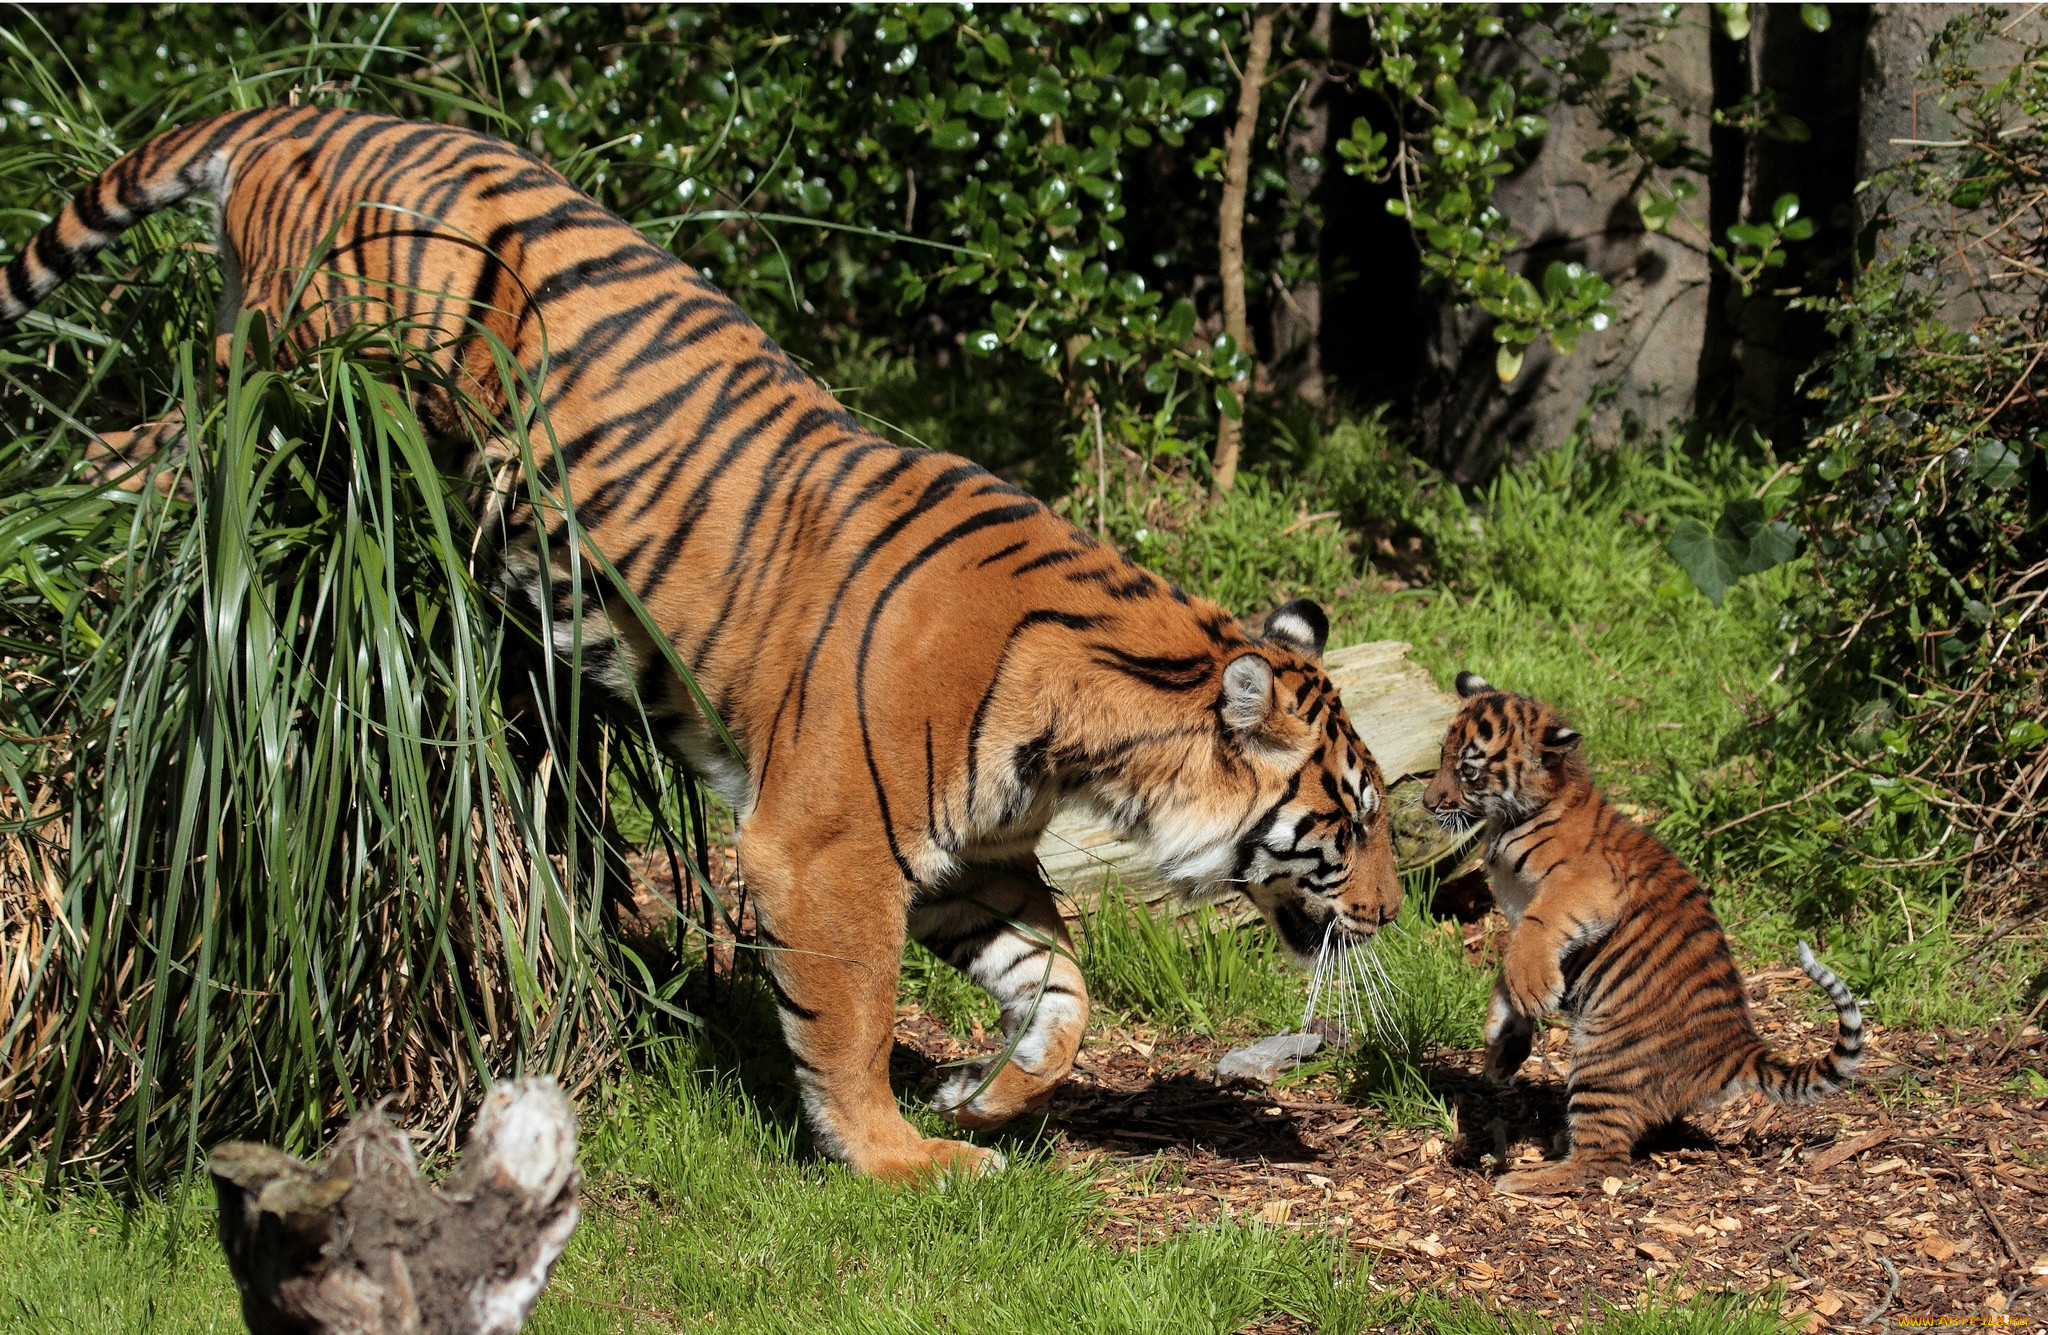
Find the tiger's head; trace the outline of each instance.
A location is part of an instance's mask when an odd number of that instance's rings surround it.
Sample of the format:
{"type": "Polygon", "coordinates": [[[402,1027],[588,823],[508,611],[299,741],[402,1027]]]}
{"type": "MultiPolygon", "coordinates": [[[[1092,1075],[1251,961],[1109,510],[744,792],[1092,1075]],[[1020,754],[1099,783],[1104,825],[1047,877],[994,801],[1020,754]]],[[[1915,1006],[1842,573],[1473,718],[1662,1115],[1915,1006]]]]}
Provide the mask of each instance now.
{"type": "Polygon", "coordinates": [[[1530,697],[1499,691],[1474,673],[1460,672],[1455,689],[1467,702],[1451,723],[1444,742],[1439,770],[1424,792],[1422,803],[1445,829],[1459,834],[1481,820],[1502,831],[1529,820],[1570,784],[1585,777],[1580,734],[1552,707],[1530,697]]]}
{"type": "Polygon", "coordinates": [[[1321,607],[1299,599],[1271,613],[1260,632],[1225,653],[1211,682],[1210,725],[1200,730],[1205,739],[1147,815],[1146,834],[1162,871],[1194,900],[1241,892],[1257,907],[1295,958],[1311,963],[1326,942],[1345,946],[1369,937],[1398,913],[1402,893],[1395,867],[1384,780],[1375,761],[1348,721],[1335,687],[1319,665],[1329,626],[1321,607]]]}

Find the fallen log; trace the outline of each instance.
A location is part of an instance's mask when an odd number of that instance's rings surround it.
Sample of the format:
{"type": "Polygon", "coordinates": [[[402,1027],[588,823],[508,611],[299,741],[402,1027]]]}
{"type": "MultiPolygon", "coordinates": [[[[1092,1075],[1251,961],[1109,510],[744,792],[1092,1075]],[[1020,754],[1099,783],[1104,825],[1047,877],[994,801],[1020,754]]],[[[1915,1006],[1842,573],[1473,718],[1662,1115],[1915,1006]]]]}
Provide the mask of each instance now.
{"type": "MultiPolygon", "coordinates": [[[[1438,767],[1442,737],[1460,702],[1438,689],[1429,671],[1407,659],[1408,644],[1394,640],[1353,644],[1326,654],[1323,665],[1339,692],[1351,723],[1374,756],[1386,778],[1395,821],[1397,860],[1404,868],[1428,865],[1450,852],[1451,842],[1419,807],[1420,786],[1438,767]]],[[[1113,877],[1134,901],[1160,905],[1169,892],[1155,881],[1139,850],[1089,813],[1068,810],[1053,820],[1036,850],[1047,877],[1077,909],[1092,904],[1113,877]]]]}
{"type": "Polygon", "coordinates": [[[219,1203],[219,1233],[251,1335],[514,1335],[523,1325],[579,1218],[574,1111],[550,1077],[498,1084],[485,1097],[460,1166],[438,1188],[420,1180],[408,1137],[373,1108],[352,1120],[320,1163],[311,1166],[270,1146],[236,1141],[215,1148],[208,1163],[219,1203]]]}

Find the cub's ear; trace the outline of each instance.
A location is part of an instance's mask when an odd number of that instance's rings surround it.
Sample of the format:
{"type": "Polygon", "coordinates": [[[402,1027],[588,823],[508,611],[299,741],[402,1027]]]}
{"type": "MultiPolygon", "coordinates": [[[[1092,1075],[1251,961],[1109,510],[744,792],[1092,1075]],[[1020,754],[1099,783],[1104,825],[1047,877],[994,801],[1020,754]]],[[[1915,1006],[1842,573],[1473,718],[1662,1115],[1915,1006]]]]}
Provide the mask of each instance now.
{"type": "Polygon", "coordinates": [[[1455,690],[1462,699],[1493,692],[1495,688],[1483,678],[1476,674],[1468,671],[1460,671],[1455,680],[1455,690]]]}
{"type": "Polygon", "coordinates": [[[1226,665],[1223,677],[1222,711],[1225,723],[1237,733],[1255,732],[1265,723],[1272,710],[1273,673],[1267,662],[1256,654],[1243,654],[1226,665]]]}
{"type": "Polygon", "coordinates": [[[1263,634],[1266,638],[1280,641],[1310,656],[1320,657],[1327,641],[1329,626],[1326,614],[1318,604],[1309,599],[1298,599],[1288,603],[1269,614],[1264,623],[1263,634]]]}
{"type": "Polygon", "coordinates": [[[1553,767],[1561,763],[1567,754],[1579,748],[1582,735],[1566,724],[1558,723],[1546,727],[1542,734],[1541,742],[1546,766],[1553,767]]]}

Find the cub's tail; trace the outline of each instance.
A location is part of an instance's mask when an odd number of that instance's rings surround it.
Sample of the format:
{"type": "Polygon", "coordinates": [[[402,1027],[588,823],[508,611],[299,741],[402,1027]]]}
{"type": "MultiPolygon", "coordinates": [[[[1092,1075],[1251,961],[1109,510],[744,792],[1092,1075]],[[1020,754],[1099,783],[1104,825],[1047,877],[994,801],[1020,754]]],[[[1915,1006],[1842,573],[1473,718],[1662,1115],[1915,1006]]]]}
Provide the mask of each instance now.
{"type": "Polygon", "coordinates": [[[221,199],[233,149],[281,123],[305,115],[307,108],[273,108],[227,114],[171,130],[119,160],[83,188],[0,272],[0,329],[17,322],[53,290],[78,271],[94,255],[147,216],[198,194],[221,199]]]}
{"type": "Polygon", "coordinates": [[[1864,1044],[1863,1019],[1859,1004],[1847,986],[1819,962],[1804,942],[1799,945],[1800,964],[1807,975],[1827,993],[1837,1009],[1838,1031],[1831,1052],[1801,1063],[1787,1063],[1760,1044],[1751,1077],[1756,1088],[1768,1099],[1782,1104],[1799,1105],[1814,1102],[1845,1087],[1861,1064],[1864,1044]]]}

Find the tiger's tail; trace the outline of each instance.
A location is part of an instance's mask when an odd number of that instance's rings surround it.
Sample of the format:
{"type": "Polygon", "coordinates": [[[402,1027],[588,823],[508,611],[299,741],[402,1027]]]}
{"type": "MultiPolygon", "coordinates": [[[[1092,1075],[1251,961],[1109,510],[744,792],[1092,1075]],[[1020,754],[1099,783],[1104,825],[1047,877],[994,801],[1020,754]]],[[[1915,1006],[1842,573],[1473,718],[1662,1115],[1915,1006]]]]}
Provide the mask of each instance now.
{"type": "Polygon", "coordinates": [[[168,131],[123,157],[90,182],[0,270],[0,328],[14,324],[97,253],[149,215],[197,195],[210,195],[218,202],[227,187],[228,168],[234,149],[305,109],[275,108],[228,114],[168,131]]]}
{"type": "Polygon", "coordinates": [[[1760,1043],[1748,1079],[1767,1098],[1780,1104],[1797,1105],[1812,1103],[1847,1086],[1862,1062],[1864,1042],[1863,1019],[1859,1004],[1849,988],[1819,961],[1803,941],[1798,948],[1802,970],[1829,995],[1837,1010],[1838,1030],[1831,1052],[1800,1063],[1788,1063],[1760,1043]]]}

